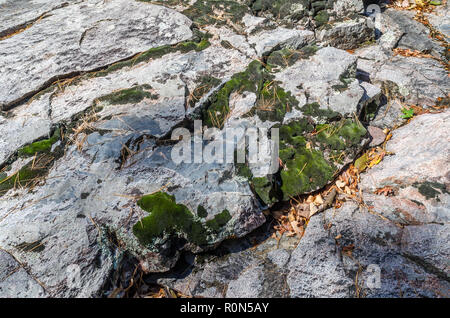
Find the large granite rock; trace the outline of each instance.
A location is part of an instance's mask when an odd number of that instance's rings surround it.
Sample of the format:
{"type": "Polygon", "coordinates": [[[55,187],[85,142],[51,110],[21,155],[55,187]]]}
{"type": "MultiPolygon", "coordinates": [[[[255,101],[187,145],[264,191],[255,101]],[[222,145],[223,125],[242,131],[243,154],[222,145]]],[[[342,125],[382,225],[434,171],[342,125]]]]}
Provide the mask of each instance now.
{"type": "Polygon", "coordinates": [[[449,255],[448,233],[448,225],[431,224],[422,226],[408,226],[403,229],[351,203],[346,203],[341,209],[329,209],[322,215],[313,216],[302,239],[283,237],[279,243],[273,238],[265,239],[257,235],[248,237],[254,242],[227,243],[217,255],[203,255],[202,258],[188,259],[188,266],[183,269],[162,277],[152,276],[147,278],[148,282],[157,282],[180,291],[184,294],[203,297],[448,297],[449,280],[447,260],[449,255]],[[258,246],[251,248],[256,241],[258,246]],[[258,244],[258,238],[264,242],[258,244]]]}
{"type": "Polygon", "coordinates": [[[358,48],[361,44],[370,42],[374,40],[375,32],[374,28],[369,26],[368,22],[368,18],[363,17],[359,17],[352,20],[346,20],[333,23],[324,28],[317,30],[316,35],[317,41],[325,45],[327,45],[342,49],[353,49],[358,48]]]}
{"type": "Polygon", "coordinates": [[[368,83],[361,84],[355,77],[358,57],[347,52],[331,47],[319,49],[316,54],[307,59],[302,59],[290,66],[275,75],[276,80],[280,81],[283,88],[293,94],[299,102],[299,106],[317,102],[321,109],[328,109],[346,115],[354,113],[358,113],[370,102],[377,99],[381,93],[380,89],[368,83]]]}
{"type": "Polygon", "coordinates": [[[449,195],[450,173],[448,168],[449,154],[450,150],[448,146],[449,111],[436,114],[425,114],[413,119],[409,124],[398,129],[393,132],[393,137],[387,145],[387,151],[392,152],[392,156],[386,156],[382,162],[361,176],[361,187],[365,194],[365,199],[369,205],[373,205],[375,210],[392,220],[401,224],[414,225],[433,223],[443,224],[449,222],[449,195]],[[391,187],[393,192],[392,196],[375,195],[375,191],[384,187],[391,187]],[[416,134],[420,131],[420,135],[416,134]]]}
{"type": "MultiPolygon", "coordinates": [[[[365,207],[349,202],[311,218],[301,241],[298,237],[271,238],[272,228],[262,211],[276,203],[323,188],[369,144],[378,145],[385,139],[382,129],[401,123],[401,109],[406,102],[431,107],[448,92],[447,73],[437,60],[396,56],[391,51],[398,46],[406,49],[429,33],[407,13],[387,11],[381,37],[373,45],[346,52],[371,39],[372,30],[360,14],[364,11],[362,0],[322,1],[288,0],[243,2],[189,1],[160,1],[157,5],[134,1],[1,1],[0,62],[4,76],[0,105],[11,110],[0,112],[0,297],[79,297],[106,296],[123,264],[139,264],[145,283],[157,282],[193,296],[228,297],[448,297],[448,218],[449,204],[447,131],[448,111],[420,116],[394,132],[386,148],[394,154],[360,176],[365,207]],[[177,146],[170,136],[177,127],[192,133],[196,119],[203,119],[203,130],[211,128],[202,144],[210,150],[215,138],[225,136],[226,129],[279,128],[280,152],[275,158],[275,174],[268,173],[265,160],[243,164],[212,162],[174,162],[171,157],[177,146]],[[58,77],[66,80],[50,86],[58,77]],[[382,187],[388,195],[378,195],[382,187]]],[[[422,43],[424,52],[441,53],[438,43],[428,39],[422,43]]],[[[110,295],[124,295],[120,288],[110,295]]],[[[431,24],[441,26],[441,18],[431,24]]]]}
{"type": "Polygon", "coordinates": [[[430,32],[427,27],[414,19],[415,12],[411,11],[403,10],[388,9],[380,16],[381,20],[379,23],[380,31],[384,33],[396,31],[399,36],[397,42],[397,47],[406,49],[417,50],[426,53],[430,53],[438,57],[444,53],[444,48],[440,46],[438,42],[435,41],[429,36],[430,32]]]}
{"type": "Polygon", "coordinates": [[[268,295],[277,297],[448,297],[449,281],[448,259],[450,254],[449,236],[448,163],[447,135],[448,111],[436,114],[427,114],[419,116],[405,126],[394,131],[393,137],[387,144],[387,150],[395,153],[385,158],[381,163],[361,175],[361,186],[366,207],[348,201],[340,209],[330,209],[311,218],[303,237],[282,237],[279,242],[263,229],[248,236],[245,241],[228,242],[219,251],[189,260],[183,269],[165,276],[152,276],[148,278],[192,296],[227,297],[264,297],[268,295]],[[374,194],[375,190],[390,185],[394,191],[392,195],[374,194]],[[426,131],[423,138],[417,138],[416,131],[426,131]],[[272,294],[266,288],[273,288],[272,294]]]}
{"type": "MultiPolygon", "coordinates": [[[[4,109],[40,90],[55,80],[108,65],[152,48],[168,44],[174,44],[192,37],[191,22],[188,18],[170,9],[134,1],[117,0],[111,1],[91,0],[78,3],[70,4],[60,8],[54,8],[51,13],[34,22],[29,28],[13,36],[0,41],[0,67],[3,71],[2,78],[0,104],[4,109]]],[[[17,8],[13,1],[5,4],[8,9],[10,5],[17,8]]]]}
{"type": "MultiPolygon", "coordinates": [[[[185,115],[185,90],[194,91],[197,86],[204,85],[198,83],[203,76],[220,78],[227,77],[245,68],[249,60],[241,56],[238,51],[226,49],[220,46],[214,46],[198,52],[194,51],[183,54],[177,53],[166,55],[161,58],[135,64],[131,63],[125,67],[93,76],[82,77],[76,84],[63,89],[56,87],[27,103],[17,107],[6,114],[0,114],[0,163],[4,162],[20,148],[29,143],[49,135],[51,127],[66,122],[70,123],[73,117],[92,108],[95,100],[99,98],[115,97],[113,93],[134,88],[137,93],[142,85],[150,85],[156,92],[155,97],[135,102],[141,108],[135,110],[136,114],[141,111],[148,116],[157,113],[161,120],[154,121],[147,132],[156,136],[164,135],[170,128],[184,119],[185,115]],[[174,106],[167,110],[162,103],[170,103],[174,106]],[[146,107],[149,103],[154,105],[150,108],[146,107]],[[9,137],[14,135],[13,139],[9,137]]],[[[122,109],[128,106],[110,107],[106,116],[122,113],[122,109]]]]}
{"type": "MultiPolygon", "coordinates": [[[[25,28],[30,26],[40,18],[50,14],[54,10],[62,7],[68,4],[68,0],[30,0],[32,1],[24,0],[2,0],[0,3],[2,11],[2,24],[0,28],[0,38],[8,36],[25,28]]],[[[81,1],[69,1],[72,3],[76,3],[81,1]]]]}
{"type": "Polygon", "coordinates": [[[450,37],[450,22],[449,5],[447,1],[440,6],[437,6],[433,12],[429,13],[426,14],[426,16],[433,27],[444,35],[447,42],[449,41],[450,37]]]}

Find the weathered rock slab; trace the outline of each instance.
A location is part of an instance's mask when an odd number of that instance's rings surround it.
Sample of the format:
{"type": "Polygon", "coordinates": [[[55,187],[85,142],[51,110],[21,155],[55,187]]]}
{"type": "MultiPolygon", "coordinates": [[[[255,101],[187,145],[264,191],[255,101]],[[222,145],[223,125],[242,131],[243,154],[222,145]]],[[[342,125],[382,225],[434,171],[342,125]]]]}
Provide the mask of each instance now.
{"type": "Polygon", "coordinates": [[[3,71],[2,76],[0,103],[4,109],[25,97],[31,95],[60,77],[66,77],[75,73],[93,70],[116,62],[152,48],[168,44],[172,44],[189,39],[192,35],[190,28],[191,22],[188,18],[171,9],[135,1],[116,0],[112,1],[90,1],[72,4],[59,9],[54,9],[50,14],[35,22],[32,26],[21,32],[0,42],[0,67],[3,71]]]}

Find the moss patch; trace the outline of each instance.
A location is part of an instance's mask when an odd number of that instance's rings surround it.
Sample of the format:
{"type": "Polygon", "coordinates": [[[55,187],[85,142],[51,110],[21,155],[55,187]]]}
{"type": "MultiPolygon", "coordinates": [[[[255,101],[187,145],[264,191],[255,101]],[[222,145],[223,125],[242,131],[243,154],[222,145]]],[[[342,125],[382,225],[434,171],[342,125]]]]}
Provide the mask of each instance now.
{"type": "Polygon", "coordinates": [[[202,111],[203,121],[209,127],[216,127],[221,128],[223,125],[230,111],[229,100],[231,94],[236,91],[244,91],[257,92],[262,85],[265,75],[265,71],[261,63],[261,62],[255,60],[249,64],[248,68],[243,72],[235,74],[220,90],[211,97],[209,106],[202,111]]]}
{"type": "Polygon", "coordinates": [[[199,26],[217,24],[219,25],[227,23],[227,19],[235,23],[240,23],[245,14],[250,12],[250,11],[247,5],[234,1],[206,0],[197,1],[188,8],[182,12],[186,16],[199,26]]]}
{"type": "Polygon", "coordinates": [[[158,95],[153,94],[149,91],[153,88],[149,85],[145,84],[143,85],[135,86],[131,88],[120,90],[104,96],[97,98],[97,101],[102,102],[106,102],[112,105],[116,105],[132,103],[138,103],[146,98],[153,99],[157,99],[158,95]]]}
{"type": "Polygon", "coordinates": [[[18,150],[18,155],[22,157],[28,157],[33,156],[37,153],[46,153],[50,152],[51,149],[53,144],[60,140],[60,133],[59,129],[56,129],[56,130],[52,137],[50,138],[35,142],[22,148],[18,150]]]}
{"type": "Polygon", "coordinates": [[[213,88],[219,85],[221,81],[218,79],[214,77],[208,76],[202,76],[198,81],[199,83],[189,95],[188,99],[188,103],[189,107],[194,107],[197,102],[206,94],[213,88]]]}
{"type": "Polygon", "coordinates": [[[335,167],[326,160],[322,152],[312,149],[307,149],[307,138],[314,128],[305,118],[280,127],[280,157],[285,167],[280,171],[281,179],[281,190],[283,193],[283,200],[288,200],[292,197],[304,193],[313,191],[327,184],[334,175],[335,167]]]}
{"type": "Polygon", "coordinates": [[[316,102],[317,103],[312,103],[304,105],[300,109],[303,113],[304,115],[313,117],[317,120],[319,121],[323,120],[328,121],[341,117],[342,116],[338,113],[328,108],[329,109],[321,109],[319,104],[316,102]]]}
{"type": "Polygon", "coordinates": [[[237,91],[242,92],[246,91],[253,92],[257,95],[255,107],[244,116],[254,116],[255,114],[263,121],[269,120],[272,121],[282,121],[286,113],[291,111],[293,108],[298,106],[298,102],[296,98],[279,86],[273,79],[273,75],[262,65],[260,61],[255,60],[251,62],[245,71],[235,74],[219,91],[212,95],[209,101],[209,105],[202,110],[202,117],[205,124],[209,127],[216,127],[221,128],[228,117],[230,111],[229,100],[232,93],[237,91]]]}
{"type": "Polygon", "coordinates": [[[250,169],[246,170],[240,166],[238,171],[245,176],[250,175],[249,180],[254,191],[265,204],[270,205],[282,200],[288,200],[293,197],[320,189],[330,182],[334,177],[339,165],[343,165],[344,159],[355,155],[360,149],[361,140],[366,136],[366,130],[359,122],[355,122],[350,119],[345,119],[338,122],[332,122],[328,124],[315,125],[307,118],[302,118],[285,125],[278,124],[280,141],[279,156],[282,163],[282,170],[277,174],[260,178],[252,177],[250,169]]]}
{"type": "Polygon", "coordinates": [[[270,81],[266,81],[263,86],[259,94],[254,111],[262,121],[267,121],[265,120],[282,122],[286,113],[291,111],[293,108],[298,106],[298,102],[296,98],[279,86],[276,82],[270,81]]]}
{"type": "MultiPolygon", "coordinates": [[[[155,239],[163,237],[165,235],[182,237],[190,242],[200,246],[208,243],[208,237],[218,233],[223,226],[232,218],[227,209],[218,214],[212,219],[204,223],[194,216],[187,207],[181,204],[176,204],[175,197],[163,192],[158,192],[153,194],[144,196],[138,201],[138,205],[149,214],[134,225],[133,230],[134,235],[137,237],[141,244],[149,246],[155,243],[155,239]]],[[[204,210],[199,212],[204,214],[204,210]]]]}
{"type": "Polygon", "coordinates": [[[66,139],[62,139],[61,135],[64,131],[63,126],[56,129],[51,138],[35,142],[24,147],[18,150],[16,154],[7,160],[5,168],[1,169],[6,172],[11,170],[11,164],[20,157],[29,157],[36,156],[26,164],[18,171],[8,177],[6,173],[0,173],[0,197],[10,190],[10,189],[23,187],[28,188],[32,187],[42,181],[42,177],[46,175],[57,159],[63,156],[64,152],[63,151],[66,139]],[[52,151],[51,150],[53,145],[60,140],[61,144],[52,151]]]}
{"type": "Polygon", "coordinates": [[[328,12],[325,10],[321,10],[323,11],[319,11],[314,17],[314,21],[316,22],[316,27],[319,27],[327,23],[329,19],[330,18],[328,12]]]}
{"type": "Polygon", "coordinates": [[[297,148],[293,154],[291,159],[285,160],[285,168],[281,172],[282,185],[281,189],[283,192],[283,200],[288,200],[292,197],[319,189],[327,184],[332,178],[336,168],[328,163],[321,152],[316,150],[309,150],[305,148],[297,148]]]}
{"type": "Polygon", "coordinates": [[[197,209],[197,215],[202,218],[206,218],[208,214],[206,209],[201,205],[199,205],[197,209]]]}
{"type": "Polygon", "coordinates": [[[222,212],[218,214],[212,219],[206,222],[206,226],[208,230],[216,231],[217,232],[218,231],[231,220],[231,216],[228,210],[223,210],[222,212]]]}
{"type": "Polygon", "coordinates": [[[433,182],[425,181],[427,182],[419,183],[414,183],[413,186],[417,188],[422,195],[426,197],[426,199],[433,199],[444,193],[448,193],[445,185],[437,182],[433,182]]]}
{"type": "Polygon", "coordinates": [[[26,187],[30,186],[36,182],[38,178],[44,176],[48,172],[48,168],[33,168],[31,163],[29,163],[23,167],[15,174],[4,178],[0,180],[0,196],[4,195],[8,191],[13,188],[23,186],[21,187],[26,187]]]}
{"type": "Polygon", "coordinates": [[[350,119],[347,119],[342,121],[329,124],[317,125],[316,128],[317,132],[320,132],[317,135],[316,140],[329,149],[338,150],[344,150],[353,146],[358,145],[362,138],[366,135],[367,131],[360,123],[355,122],[350,119]]]}
{"type": "Polygon", "coordinates": [[[259,197],[266,205],[270,205],[277,202],[281,199],[280,194],[276,186],[277,182],[267,176],[265,177],[256,177],[252,179],[252,185],[255,192],[259,197]]]}
{"type": "Polygon", "coordinates": [[[306,59],[313,55],[318,51],[318,47],[314,45],[309,45],[297,50],[286,48],[272,52],[267,59],[267,64],[268,68],[272,71],[277,71],[281,68],[284,68],[292,65],[296,62],[301,59],[306,59]]]}
{"type": "Polygon", "coordinates": [[[310,7],[311,0],[257,0],[252,3],[251,7],[253,12],[258,15],[268,13],[277,18],[283,19],[287,19],[295,21],[299,20],[306,15],[310,7]]]}
{"type": "Polygon", "coordinates": [[[156,59],[161,57],[167,54],[172,53],[178,52],[185,53],[192,51],[201,51],[209,47],[210,45],[209,39],[210,35],[194,30],[194,35],[193,39],[188,41],[184,41],[174,45],[166,45],[158,47],[152,48],[144,52],[138,54],[134,57],[130,59],[110,65],[110,66],[103,70],[89,74],[88,77],[102,77],[107,75],[110,73],[118,70],[125,67],[131,67],[138,64],[142,62],[146,62],[152,59],[156,59]]]}

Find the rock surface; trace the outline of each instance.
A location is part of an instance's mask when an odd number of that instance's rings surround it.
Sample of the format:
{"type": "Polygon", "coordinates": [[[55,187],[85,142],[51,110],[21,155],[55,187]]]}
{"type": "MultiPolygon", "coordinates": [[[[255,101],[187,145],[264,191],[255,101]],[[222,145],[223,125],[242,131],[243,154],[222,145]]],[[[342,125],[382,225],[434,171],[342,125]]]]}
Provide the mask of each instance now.
{"type": "MultiPolygon", "coordinates": [[[[190,31],[191,21],[184,16],[166,8],[133,1],[104,1],[92,0],[51,9],[51,14],[45,15],[40,19],[35,21],[31,27],[18,34],[0,41],[0,66],[3,70],[3,80],[0,88],[3,93],[0,97],[0,104],[6,109],[32,92],[36,92],[57,79],[66,77],[78,72],[90,71],[116,62],[152,48],[168,44],[173,44],[188,39],[193,35],[190,31]]],[[[9,2],[3,6],[9,7],[9,2]]],[[[16,4],[11,5],[16,9],[16,4]]]]}
{"type": "Polygon", "coordinates": [[[175,278],[149,278],[192,296],[223,297],[267,297],[269,287],[276,291],[269,294],[274,297],[448,297],[449,277],[448,259],[450,254],[449,236],[448,171],[449,151],[446,147],[448,115],[448,111],[438,114],[426,114],[414,119],[411,123],[394,131],[393,137],[387,144],[387,149],[395,153],[361,176],[361,185],[365,202],[370,206],[370,210],[348,201],[340,209],[330,209],[311,218],[303,238],[283,237],[279,242],[256,231],[244,241],[226,243],[216,255],[198,257],[182,272],[174,273],[175,278]],[[374,195],[375,188],[388,185],[398,188],[393,196],[374,195]],[[422,139],[414,135],[416,131],[429,131],[422,139]],[[427,130],[432,126],[438,127],[432,131],[427,130]]]}
{"type": "MultiPolygon", "coordinates": [[[[382,26],[370,27],[361,0],[317,1],[313,0],[239,1],[159,1],[91,0],[81,1],[0,1],[0,67],[3,71],[0,96],[0,297],[98,297],[127,294],[116,281],[126,263],[137,265],[146,283],[156,283],[196,297],[449,297],[449,198],[448,99],[449,85],[443,40],[438,40],[432,26],[445,34],[444,6],[428,14],[431,28],[413,19],[414,11],[388,9],[381,14],[382,26]],[[295,197],[300,198],[334,183],[338,175],[368,147],[383,145],[390,128],[393,136],[386,144],[387,156],[377,165],[361,174],[362,206],[350,202],[311,217],[302,238],[283,236],[280,241],[274,240],[271,214],[295,197]],[[233,143],[230,153],[221,154],[216,145],[230,130],[241,131],[258,127],[263,133],[242,151],[233,143]],[[249,151],[257,142],[266,155],[255,162],[249,151]],[[206,161],[214,157],[230,157],[247,159],[246,163],[206,161]],[[421,56],[403,56],[397,49],[421,50],[421,56]],[[279,128],[279,152],[272,148],[276,134],[271,128],[279,128]],[[203,150],[202,162],[195,161],[199,143],[203,150]],[[192,160],[175,161],[176,152],[192,160]],[[200,130],[206,133],[204,138],[191,135],[200,130]]],[[[237,141],[247,140],[238,134],[237,141]]]]}

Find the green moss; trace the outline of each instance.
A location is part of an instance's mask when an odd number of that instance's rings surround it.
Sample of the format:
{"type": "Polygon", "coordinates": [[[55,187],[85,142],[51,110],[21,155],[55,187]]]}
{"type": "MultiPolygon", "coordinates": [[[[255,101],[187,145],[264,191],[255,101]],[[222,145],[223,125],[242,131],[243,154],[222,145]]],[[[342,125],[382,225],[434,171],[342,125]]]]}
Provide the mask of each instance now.
{"type": "Polygon", "coordinates": [[[413,186],[415,186],[419,191],[422,195],[426,197],[426,199],[431,199],[436,198],[440,195],[444,193],[448,193],[445,184],[442,184],[437,182],[433,182],[425,181],[427,182],[419,183],[414,183],[413,186]]]}
{"type": "Polygon", "coordinates": [[[289,124],[281,126],[279,131],[280,143],[280,151],[285,149],[286,147],[291,146],[295,148],[300,147],[304,147],[306,144],[306,140],[304,136],[307,133],[312,132],[315,128],[304,118],[298,119],[300,120],[290,122],[289,124]]]}
{"type": "Polygon", "coordinates": [[[306,59],[313,55],[318,51],[318,47],[314,45],[309,45],[297,50],[286,48],[279,50],[273,52],[268,56],[266,64],[270,71],[276,71],[280,68],[284,68],[292,65],[296,62],[301,59],[306,59]]]}
{"type": "Polygon", "coordinates": [[[200,204],[197,208],[197,215],[202,218],[204,218],[208,216],[207,210],[201,205],[200,204]]]}
{"type": "Polygon", "coordinates": [[[153,94],[149,91],[152,86],[145,84],[143,85],[135,86],[131,88],[118,91],[112,93],[101,97],[96,100],[102,102],[106,102],[112,105],[116,105],[132,103],[137,103],[141,101],[146,98],[155,99],[159,97],[153,94]]]}
{"type": "Polygon", "coordinates": [[[341,116],[340,114],[328,108],[329,109],[321,109],[319,104],[316,102],[314,103],[306,104],[300,108],[304,115],[314,117],[320,120],[325,120],[327,121],[332,120],[341,116]]]}
{"type": "Polygon", "coordinates": [[[33,156],[37,153],[45,153],[50,152],[51,149],[53,144],[60,140],[60,134],[59,129],[56,129],[56,130],[52,137],[51,138],[35,142],[22,148],[18,150],[18,155],[22,157],[28,157],[33,156]]]}
{"type": "MultiPolygon", "coordinates": [[[[238,175],[248,179],[251,179],[252,177],[252,173],[250,169],[247,165],[246,163],[237,163],[235,164],[236,170],[236,172],[238,175]]],[[[236,158],[235,161],[236,163],[236,158]]]]}
{"type": "Polygon", "coordinates": [[[353,146],[358,145],[361,141],[362,138],[367,134],[367,130],[362,126],[360,122],[356,122],[350,119],[346,119],[344,124],[338,131],[339,136],[343,137],[346,142],[347,146],[353,146]]]}
{"type": "Polygon", "coordinates": [[[32,163],[28,163],[23,167],[15,174],[9,177],[6,177],[0,180],[0,196],[5,194],[9,190],[19,186],[27,187],[32,183],[38,178],[43,176],[47,173],[48,169],[42,169],[32,168],[32,163]]]}
{"type": "Polygon", "coordinates": [[[264,78],[264,69],[260,61],[255,60],[249,64],[248,68],[243,72],[235,74],[220,90],[211,97],[210,104],[202,113],[204,123],[209,127],[216,127],[221,128],[223,125],[230,110],[229,105],[229,99],[231,94],[236,91],[244,91],[257,92],[262,85],[262,82],[264,78]]]}
{"type": "Polygon", "coordinates": [[[314,17],[314,19],[316,23],[316,27],[320,27],[320,26],[325,24],[327,23],[329,19],[329,15],[326,10],[320,10],[314,17]]]}
{"type": "Polygon", "coordinates": [[[326,161],[323,155],[320,151],[313,150],[309,150],[305,148],[297,148],[293,154],[293,158],[284,162],[285,167],[281,172],[281,178],[282,182],[281,189],[283,193],[283,200],[288,200],[292,197],[319,189],[327,184],[332,179],[335,169],[335,168],[326,161]]]}
{"type": "Polygon", "coordinates": [[[310,6],[310,0],[257,0],[252,3],[251,7],[254,13],[258,14],[265,13],[271,13],[274,17],[282,19],[288,19],[293,21],[297,21],[306,15],[308,10],[310,6]],[[303,9],[299,9],[300,7],[299,5],[303,6],[303,9]]]}
{"type": "Polygon", "coordinates": [[[263,65],[257,60],[251,62],[245,71],[236,74],[217,92],[211,96],[210,103],[202,112],[203,122],[209,127],[222,127],[230,111],[229,100],[231,94],[237,91],[242,92],[246,91],[253,92],[257,95],[257,100],[255,106],[246,116],[252,116],[256,115],[263,121],[268,121],[281,122],[284,118],[285,114],[298,106],[298,102],[296,98],[279,86],[277,82],[274,82],[273,77],[263,65]]]}
{"type": "Polygon", "coordinates": [[[326,146],[336,150],[341,150],[345,149],[345,141],[340,138],[340,136],[333,131],[333,126],[332,126],[328,124],[323,124],[325,125],[318,125],[317,128],[318,131],[322,131],[317,135],[317,140],[323,144],[326,144],[326,146]]]}
{"type": "Polygon", "coordinates": [[[219,231],[220,229],[221,228],[228,223],[231,219],[232,218],[228,210],[223,210],[222,212],[218,214],[212,219],[206,222],[206,226],[210,229],[214,231],[219,231]]]}
{"type": "Polygon", "coordinates": [[[206,0],[197,1],[188,8],[182,12],[186,16],[191,19],[194,23],[200,26],[215,24],[221,25],[226,23],[227,18],[235,23],[240,23],[244,15],[250,11],[247,5],[234,1],[206,0]],[[224,16],[219,16],[216,12],[225,12],[224,16]]]}
{"type": "MultiPolygon", "coordinates": [[[[156,238],[160,238],[165,234],[183,237],[190,242],[200,246],[207,244],[209,235],[217,233],[231,218],[230,214],[226,209],[204,224],[191,213],[187,207],[181,204],[176,204],[175,197],[163,192],[158,192],[153,194],[144,196],[138,201],[138,205],[149,214],[134,225],[133,229],[133,233],[143,245],[150,245],[154,243],[156,238]]],[[[204,215],[204,211],[199,207],[200,213],[204,215]]]]}
{"type": "Polygon", "coordinates": [[[256,113],[263,122],[267,120],[277,122],[282,122],[286,113],[291,111],[293,108],[298,106],[298,102],[296,98],[279,86],[275,82],[271,81],[266,81],[263,86],[258,98],[256,105],[256,113]]]}
{"type": "Polygon", "coordinates": [[[252,179],[252,182],[253,188],[255,192],[259,197],[266,205],[270,205],[279,201],[280,198],[275,185],[274,181],[269,179],[269,177],[256,177],[252,179]]]}
{"type": "Polygon", "coordinates": [[[335,150],[344,150],[351,147],[359,144],[362,138],[366,135],[367,131],[360,123],[355,122],[350,119],[345,120],[340,122],[335,122],[330,124],[316,125],[316,131],[319,132],[316,137],[317,141],[326,146],[327,148],[335,150]]]}

